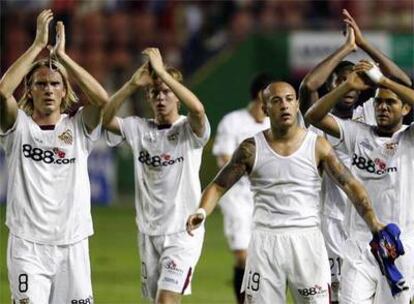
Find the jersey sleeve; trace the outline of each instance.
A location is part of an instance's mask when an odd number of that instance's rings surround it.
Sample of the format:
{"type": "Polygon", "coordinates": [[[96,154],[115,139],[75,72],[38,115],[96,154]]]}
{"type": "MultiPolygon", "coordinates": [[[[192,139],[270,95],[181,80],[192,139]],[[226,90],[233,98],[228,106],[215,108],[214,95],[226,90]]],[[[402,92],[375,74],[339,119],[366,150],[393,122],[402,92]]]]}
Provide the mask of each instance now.
{"type": "Polygon", "coordinates": [[[116,134],[107,130],[104,131],[104,137],[106,142],[110,147],[114,147],[119,145],[125,141],[125,130],[124,132],[125,126],[125,120],[127,119],[118,118],[120,117],[115,117],[115,118],[118,122],[119,127],[120,129],[121,135],[116,134]]]}
{"type": "Polygon", "coordinates": [[[189,134],[190,140],[193,146],[197,148],[205,146],[209,139],[210,138],[211,130],[210,124],[208,120],[207,116],[205,116],[205,125],[203,134],[200,137],[195,134],[191,127],[187,117],[186,126],[187,130],[189,134]]]}
{"type": "Polygon", "coordinates": [[[214,142],[212,153],[216,156],[221,155],[232,155],[234,151],[238,146],[237,139],[234,133],[235,126],[231,124],[231,121],[227,118],[223,118],[219,124],[214,142]]]}
{"type": "Polygon", "coordinates": [[[14,124],[10,129],[5,132],[3,132],[0,128],[0,146],[3,147],[6,152],[11,150],[19,129],[23,128],[25,123],[27,119],[27,116],[25,112],[19,109],[17,115],[16,120],[14,124]]]}
{"type": "Polygon", "coordinates": [[[76,115],[79,115],[79,118],[83,132],[88,140],[92,142],[95,142],[100,139],[102,132],[102,116],[99,122],[95,128],[89,132],[88,132],[86,124],[84,120],[83,113],[83,108],[84,110],[83,106],[76,115]]]}

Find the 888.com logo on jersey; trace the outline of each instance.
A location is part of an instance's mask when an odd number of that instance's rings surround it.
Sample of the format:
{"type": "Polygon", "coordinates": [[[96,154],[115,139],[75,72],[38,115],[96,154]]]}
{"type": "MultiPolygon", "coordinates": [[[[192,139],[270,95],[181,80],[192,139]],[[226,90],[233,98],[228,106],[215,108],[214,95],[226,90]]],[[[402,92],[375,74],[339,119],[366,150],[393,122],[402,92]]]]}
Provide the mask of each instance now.
{"type": "Polygon", "coordinates": [[[181,156],[177,158],[173,158],[170,154],[166,153],[159,155],[152,156],[146,151],[140,151],[138,159],[138,161],[151,167],[156,168],[170,166],[184,161],[184,157],[181,156]]]}
{"type": "Polygon", "coordinates": [[[29,144],[24,144],[22,147],[22,152],[25,158],[29,158],[37,162],[43,162],[47,164],[55,164],[62,165],[71,164],[75,163],[76,158],[66,158],[66,153],[62,150],[55,146],[52,150],[44,150],[40,148],[33,147],[29,144]]]}

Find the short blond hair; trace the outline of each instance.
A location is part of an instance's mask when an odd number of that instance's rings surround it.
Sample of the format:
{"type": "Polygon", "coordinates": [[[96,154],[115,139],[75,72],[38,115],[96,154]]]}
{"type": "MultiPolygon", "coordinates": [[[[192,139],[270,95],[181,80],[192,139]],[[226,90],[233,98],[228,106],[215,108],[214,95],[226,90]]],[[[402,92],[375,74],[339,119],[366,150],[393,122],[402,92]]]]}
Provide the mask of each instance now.
{"type": "Polygon", "coordinates": [[[33,63],[24,79],[25,91],[22,97],[18,103],[19,108],[23,110],[26,114],[31,115],[33,114],[34,107],[32,98],[30,96],[30,89],[33,82],[33,76],[36,71],[42,67],[46,67],[53,70],[58,72],[61,76],[66,91],[66,95],[63,99],[60,107],[61,113],[67,111],[74,104],[78,102],[78,98],[71,86],[69,81],[67,72],[65,68],[57,61],[49,58],[45,58],[37,61],[33,63]]]}

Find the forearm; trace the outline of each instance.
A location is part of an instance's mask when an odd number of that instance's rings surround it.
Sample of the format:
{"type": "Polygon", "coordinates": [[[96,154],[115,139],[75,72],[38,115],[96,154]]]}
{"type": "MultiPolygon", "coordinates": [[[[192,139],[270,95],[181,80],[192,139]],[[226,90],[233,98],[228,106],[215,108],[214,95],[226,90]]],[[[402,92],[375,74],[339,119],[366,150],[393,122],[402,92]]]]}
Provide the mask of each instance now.
{"type": "Polygon", "coordinates": [[[379,63],[381,70],[388,76],[396,77],[409,86],[411,86],[411,81],[407,74],[396,64],[389,58],[378,49],[373,46],[365,39],[361,46],[361,47],[375,62],[379,63]]]}
{"type": "Polygon", "coordinates": [[[305,114],[305,120],[311,123],[317,122],[323,119],[331,110],[335,105],[345,94],[351,90],[347,83],[345,82],[340,85],[334,90],[325,95],[313,104],[305,114]]]}
{"type": "Polygon", "coordinates": [[[105,107],[103,117],[103,125],[104,127],[108,125],[112,120],[122,105],[137,89],[137,87],[130,82],[132,81],[128,81],[123,85],[121,89],[118,90],[115,94],[111,96],[108,103],[105,107]]]}
{"type": "Polygon", "coordinates": [[[370,230],[374,233],[378,231],[382,228],[382,224],[379,221],[377,217],[373,208],[367,192],[363,187],[361,183],[354,178],[349,184],[347,188],[346,186],[344,189],[358,213],[364,220],[368,226],[370,230]]]}
{"type": "Polygon", "coordinates": [[[184,105],[186,107],[190,114],[199,116],[204,118],[205,113],[204,106],[195,94],[194,94],[182,84],[178,81],[173,78],[168,72],[164,71],[162,74],[161,72],[159,76],[174,93],[177,97],[184,105]]]}
{"type": "Polygon", "coordinates": [[[214,182],[212,182],[212,183],[208,185],[204,191],[203,191],[200,204],[200,208],[203,208],[206,212],[207,215],[211,214],[214,209],[216,206],[219,200],[225,192],[225,188],[221,187],[214,182]]]}
{"type": "Polygon", "coordinates": [[[399,96],[403,102],[407,103],[412,106],[414,106],[414,90],[409,87],[400,84],[388,78],[384,77],[380,82],[380,85],[384,86],[385,88],[389,89],[399,96]]]}
{"type": "Polygon", "coordinates": [[[311,72],[306,75],[303,81],[303,85],[310,91],[315,91],[319,89],[326,81],[335,68],[346,56],[352,52],[352,49],[346,45],[342,45],[342,46],[324,60],[317,65],[311,72]]]}
{"type": "Polygon", "coordinates": [[[0,90],[5,99],[9,98],[22,81],[29,71],[32,64],[41,51],[42,51],[43,47],[33,43],[25,53],[18,59],[13,64],[5,73],[0,81],[0,90]]]}
{"type": "Polygon", "coordinates": [[[66,54],[61,54],[59,57],[60,61],[65,67],[70,75],[77,81],[82,90],[88,98],[92,105],[103,108],[107,104],[108,100],[108,95],[104,88],[100,85],[98,81],[83,68],[73,60],[66,54]]]}

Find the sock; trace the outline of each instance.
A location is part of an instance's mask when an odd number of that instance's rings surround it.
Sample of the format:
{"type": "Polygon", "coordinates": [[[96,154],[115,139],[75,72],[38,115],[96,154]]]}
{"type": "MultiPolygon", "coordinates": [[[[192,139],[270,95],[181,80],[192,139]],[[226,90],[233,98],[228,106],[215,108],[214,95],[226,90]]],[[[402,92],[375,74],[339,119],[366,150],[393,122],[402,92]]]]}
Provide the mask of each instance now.
{"type": "Polygon", "coordinates": [[[244,273],[245,269],[240,267],[234,267],[234,271],[233,284],[234,291],[237,299],[237,302],[238,304],[242,304],[244,300],[244,293],[241,293],[241,289],[244,273]]]}

